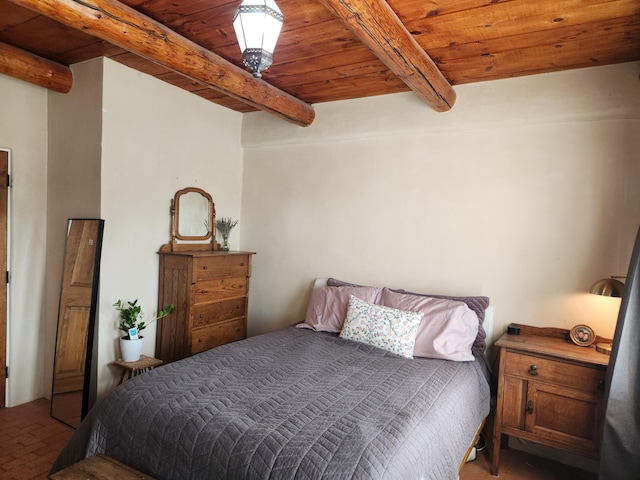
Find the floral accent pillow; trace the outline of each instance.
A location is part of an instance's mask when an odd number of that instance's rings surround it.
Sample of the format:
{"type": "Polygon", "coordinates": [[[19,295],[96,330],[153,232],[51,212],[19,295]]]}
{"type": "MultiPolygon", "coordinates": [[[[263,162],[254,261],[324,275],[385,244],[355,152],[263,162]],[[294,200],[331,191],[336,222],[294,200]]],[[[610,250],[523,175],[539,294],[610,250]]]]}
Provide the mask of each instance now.
{"type": "Polygon", "coordinates": [[[413,358],[413,351],[417,332],[423,317],[422,313],[399,310],[392,308],[368,303],[352,295],[350,295],[346,319],[339,337],[356,341],[384,349],[392,353],[408,358],[413,358]]]}

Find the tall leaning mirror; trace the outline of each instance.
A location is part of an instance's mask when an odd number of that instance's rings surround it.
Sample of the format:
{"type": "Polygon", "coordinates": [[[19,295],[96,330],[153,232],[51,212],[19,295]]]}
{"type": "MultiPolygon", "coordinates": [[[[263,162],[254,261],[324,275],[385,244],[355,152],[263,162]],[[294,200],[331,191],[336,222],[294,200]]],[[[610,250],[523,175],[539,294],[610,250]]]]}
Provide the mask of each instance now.
{"type": "Polygon", "coordinates": [[[96,316],[100,262],[104,220],[92,219],[69,219],[68,221],[55,350],[51,405],[51,416],[73,427],[77,427],[88,412],[91,380],[91,370],[96,316]]]}

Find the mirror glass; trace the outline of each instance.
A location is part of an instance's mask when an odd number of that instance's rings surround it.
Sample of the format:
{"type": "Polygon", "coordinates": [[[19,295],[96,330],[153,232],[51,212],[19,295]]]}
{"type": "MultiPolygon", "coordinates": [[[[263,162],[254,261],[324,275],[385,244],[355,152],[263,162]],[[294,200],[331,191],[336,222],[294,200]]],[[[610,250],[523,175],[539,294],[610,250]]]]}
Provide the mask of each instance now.
{"type": "Polygon", "coordinates": [[[191,191],[180,196],[178,204],[178,232],[181,237],[203,237],[208,238],[209,232],[209,212],[210,208],[208,199],[199,192],[191,191]]]}
{"type": "Polygon", "coordinates": [[[67,232],[58,319],[52,388],[51,416],[73,427],[77,427],[88,412],[92,384],[96,380],[91,375],[101,249],[104,224],[104,220],[68,219],[67,232]]]}

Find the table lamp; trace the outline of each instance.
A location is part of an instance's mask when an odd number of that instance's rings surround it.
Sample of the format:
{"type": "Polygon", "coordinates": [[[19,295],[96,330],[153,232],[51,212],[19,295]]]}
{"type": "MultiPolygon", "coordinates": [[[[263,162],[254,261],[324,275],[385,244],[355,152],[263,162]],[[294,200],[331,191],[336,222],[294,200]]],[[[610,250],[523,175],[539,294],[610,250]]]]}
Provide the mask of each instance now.
{"type": "MultiPolygon", "coordinates": [[[[589,292],[596,295],[621,298],[624,292],[625,284],[617,279],[624,279],[627,277],[620,277],[612,276],[612,277],[601,279],[595,282],[590,288],[589,292]]],[[[609,343],[596,343],[596,350],[601,353],[608,355],[611,354],[612,345],[609,343]]]]}

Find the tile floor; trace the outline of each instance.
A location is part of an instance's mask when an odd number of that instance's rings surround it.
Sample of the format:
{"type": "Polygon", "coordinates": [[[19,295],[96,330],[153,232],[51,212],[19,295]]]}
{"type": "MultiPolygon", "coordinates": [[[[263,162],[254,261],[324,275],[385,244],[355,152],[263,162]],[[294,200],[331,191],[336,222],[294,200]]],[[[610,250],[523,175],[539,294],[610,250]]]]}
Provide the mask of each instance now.
{"type": "Polygon", "coordinates": [[[47,474],[55,459],[75,430],[49,416],[50,402],[44,398],[35,401],[15,407],[0,409],[0,479],[5,480],[16,480],[47,479],[47,474]]]}
{"type": "MultiPolygon", "coordinates": [[[[74,430],[70,427],[49,416],[50,402],[44,398],[29,403],[8,409],[0,409],[0,480],[18,480],[45,479],[53,462],[72,434],[74,430]]],[[[500,480],[597,480],[597,475],[512,449],[501,452],[500,480]]],[[[476,460],[465,465],[460,472],[460,480],[496,480],[489,472],[489,462],[487,450],[480,451],[476,460]]]]}

